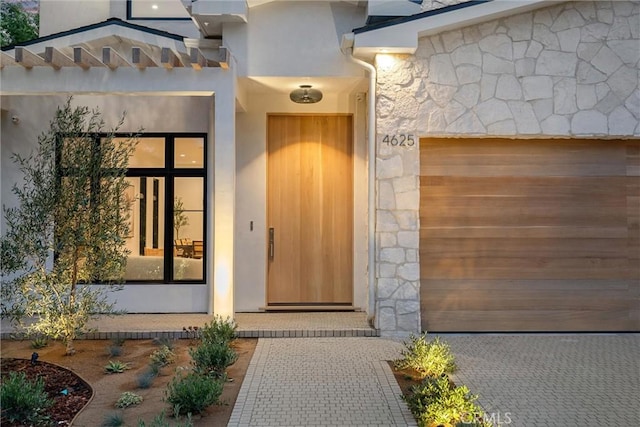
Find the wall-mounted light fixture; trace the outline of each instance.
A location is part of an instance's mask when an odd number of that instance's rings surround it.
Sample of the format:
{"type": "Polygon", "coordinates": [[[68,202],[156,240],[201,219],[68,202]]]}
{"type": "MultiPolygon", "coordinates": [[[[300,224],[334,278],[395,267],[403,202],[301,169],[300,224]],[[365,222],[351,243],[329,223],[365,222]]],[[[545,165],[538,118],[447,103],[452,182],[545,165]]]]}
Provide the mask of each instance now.
{"type": "Polygon", "coordinates": [[[323,97],[322,92],[316,89],[312,89],[312,85],[300,85],[299,89],[293,90],[290,94],[290,98],[292,102],[306,104],[316,103],[320,101],[323,97]]]}

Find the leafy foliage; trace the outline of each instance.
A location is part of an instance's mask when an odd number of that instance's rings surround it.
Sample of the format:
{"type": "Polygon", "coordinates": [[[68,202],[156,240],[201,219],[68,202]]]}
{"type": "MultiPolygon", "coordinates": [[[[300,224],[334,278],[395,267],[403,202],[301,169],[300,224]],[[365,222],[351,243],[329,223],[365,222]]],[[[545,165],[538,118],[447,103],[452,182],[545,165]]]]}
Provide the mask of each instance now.
{"type": "Polygon", "coordinates": [[[174,220],[175,238],[179,240],[179,232],[182,227],[189,225],[188,217],[185,213],[184,204],[180,197],[176,197],[174,201],[174,220]]]}
{"type": "Polygon", "coordinates": [[[34,383],[28,380],[24,372],[9,372],[8,376],[2,381],[0,392],[0,404],[3,416],[12,423],[17,422],[29,425],[45,425],[49,424],[46,414],[47,408],[53,404],[53,401],[49,399],[44,387],[44,379],[38,378],[34,383]]]}
{"type": "Polygon", "coordinates": [[[125,363],[120,361],[109,361],[107,365],[104,367],[105,373],[111,374],[116,373],[122,373],[126,370],[130,369],[129,363],[125,363]]]}
{"type": "Polygon", "coordinates": [[[0,45],[3,47],[31,40],[38,37],[39,15],[25,11],[21,4],[17,3],[9,3],[4,1],[0,3],[0,45]]]}
{"type": "Polygon", "coordinates": [[[426,340],[428,335],[424,334],[419,336],[412,335],[409,343],[405,342],[405,348],[401,353],[403,357],[393,362],[396,369],[412,369],[421,374],[422,377],[429,376],[437,377],[445,373],[449,373],[454,372],[455,368],[454,357],[447,343],[441,342],[438,337],[431,341],[426,340]]]}
{"type": "Polygon", "coordinates": [[[218,315],[216,315],[213,319],[198,330],[199,336],[204,342],[228,344],[235,338],[237,326],[236,321],[228,317],[225,319],[218,315]]]}
{"type": "Polygon", "coordinates": [[[457,387],[450,382],[446,375],[438,377],[425,377],[421,384],[412,387],[410,396],[406,400],[409,408],[416,418],[421,427],[444,425],[453,425],[460,423],[467,425],[485,426],[483,419],[483,410],[475,403],[477,396],[470,394],[466,386],[457,387]]]}
{"type": "Polygon", "coordinates": [[[149,363],[156,365],[160,367],[165,366],[169,364],[174,363],[176,359],[176,355],[174,351],[166,345],[164,345],[159,349],[154,351],[150,356],[151,362],[149,363]]]}
{"type": "Polygon", "coordinates": [[[115,405],[117,408],[121,408],[123,409],[132,406],[140,404],[143,400],[142,396],[132,392],[126,391],[121,394],[115,405]]]}
{"type": "Polygon", "coordinates": [[[120,142],[114,140],[114,134],[123,122],[124,118],[97,143],[93,136],[103,133],[105,125],[99,112],[85,107],[72,107],[70,98],[58,108],[48,130],[39,137],[36,149],[27,156],[12,155],[24,176],[23,184],[12,186],[19,206],[4,209],[7,231],[0,241],[2,284],[2,314],[13,319],[29,334],[43,335],[53,339],[63,339],[67,354],[74,354],[73,339],[88,330],[88,322],[98,313],[115,313],[114,306],[107,298],[109,292],[120,289],[128,252],[125,247],[125,237],[129,232],[128,211],[124,191],[128,185],[125,178],[129,158],[135,147],[135,138],[120,142]],[[22,324],[22,319],[37,316],[36,323],[22,324]],[[86,285],[100,280],[103,286],[95,287],[86,285]]]}
{"type": "Polygon", "coordinates": [[[179,374],[175,376],[168,386],[165,400],[173,406],[174,410],[174,415],[197,414],[201,412],[207,407],[217,402],[222,392],[224,383],[223,380],[212,378],[194,373],[190,373],[184,376],[179,374]]]}
{"type": "Polygon", "coordinates": [[[225,373],[225,368],[234,363],[237,359],[237,354],[227,343],[223,343],[203,341],[198,347],[189,349],[189,353],[191,357],[195,372],[205,375],[213,376],[219,378],[223,378],[225,373]]]}

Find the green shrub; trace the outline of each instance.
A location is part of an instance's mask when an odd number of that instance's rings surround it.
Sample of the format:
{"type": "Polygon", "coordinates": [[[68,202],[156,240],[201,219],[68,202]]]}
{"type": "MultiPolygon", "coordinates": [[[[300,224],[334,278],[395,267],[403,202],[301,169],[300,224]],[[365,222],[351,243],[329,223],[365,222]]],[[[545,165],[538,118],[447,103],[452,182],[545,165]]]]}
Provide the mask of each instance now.
{"type": "Polygon", "coordinates": [[[105,373],[111,374],[116,373],[121,373],[130,368],[129,364],[119,361],[109,361],[109,363],[104,367],[105,373]]]}
{"type": "Polygon", "coordinates": [[[119,427],[124,425],[124,421],[123,416],[121,412],[113,412],[106,415],[101,425],[103,427],[119,427]]]}
{"type": "Polygon", "coordinates": [[[229,344],[235,337],[237,326],[236,321],[228,317],[224,320],[222,316],[216,315],[209,324],[205,323],[205,325],[198,330],[199,335],[203,342],[222,343],[229,344]]]}
{"type": "Polygon", "coordinates": [[[169,364],[174,363],[176,359],[176,355],[172,349],[168,345],[163,345],[160,349],[156,350],[150,355],[151,363],[156,365],[160,367],[165,366],[169,364]]]}
{"type": "Polygon", "coordinates": [[[441,342],[438,337],[431,341],[427,341],[426,333],[419,336],[411,335],[409,343],[405,342],[405,348],[401,353],[404,358],[394,361],[394,366],[398,369],[412,369],[420,373],[422,378],[427,376],[438,377],[445,373],[450,373],[456,370],[454,358],[447,343],[441,342]]]}
{"type": "Polygon", "coordinates": [[[54,403],[45,392],[43,379],[39,378],[34,382],[28,380],[24,372],[9,372],[8,376],[3,378],[0,390],[0,406],[2,409],[2,415],[10,422],[37,425],[48,425],[47,409],[54,403]]]}
{"type": "MultiPolygon", "coordinates": [[[[166,419],[164,409],[160,414],[155,417],[149,425],[149,427],[171,427],[171,424],[166,419]]],[[[180,423],[173,424],[173,427],[193,427],[193,425],[190,414],[188,414],[184,424],[180,423]]],[[[146,427],[146,423],[142,420],[138,420],[137,427],[146,427]]]]}
{"type": "Polygon", "coordinates": [[[117,408],[121,408],[123,409],[132,406],[140,404],[143,400],[142,396],[139,395],[132,392],[126,391],[121,394],[115,405],[117,408]]]}
{"type": "Polygon", "coordinates": [[[477,396],[470,394],[466,386],[455,387],[445,375],[438,377],[426,377],[419,385],[411,387],[409,397],[405,398],[409,408],[416,418],[421,427],[436,425],[455,425],[459,423],[473,423],[477,426],[485,426],[482,409],[475,403],[477,396]]]}
{"type": "Polygon", "coordinates": [[[173,406],[175,416],[187,414],[197,414],[203,411],[207,407],[217,402],[222,392],[224,384],[222,380],[212,378],[194,373],[190,373],[185,376],[179,374],[175,376],[168,386],[165,400],[173,406]]]}
{"type": "Polygon", "coordinates": [[[225,369],[237,360],[237,353],[225,343],[203,341],[198,347],[189,349],[189,353],[196,372],[205,375],[212,375],[221,378],[224,376],[225,369]]]}

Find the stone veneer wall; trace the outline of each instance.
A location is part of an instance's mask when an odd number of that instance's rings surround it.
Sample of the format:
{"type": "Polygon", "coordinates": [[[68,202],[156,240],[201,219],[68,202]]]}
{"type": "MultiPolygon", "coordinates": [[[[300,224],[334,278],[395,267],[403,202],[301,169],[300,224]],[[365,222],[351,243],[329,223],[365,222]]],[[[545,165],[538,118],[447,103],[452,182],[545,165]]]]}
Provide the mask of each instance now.
{"type": "Polygon", "coordinates": [[[381,143],[384,134],[413,133],[419,136],[589,137],[640,136],[640,90],[638,86],[640,53],[640,2],[580,2],[566,3],[420,39],[418,51],[413,56],[377,57],[378,82],[377,105],[377,269],[376,326],[386,335],[406,334],[420,330],[419,205],[419,147],[391,147],[381,143]]]}
{"type": "Polygon", "coordinates": [[[422,11],[428,11],[438,9],[449,6],[470,1],[472,0],[423,0],[422,5],[422,11]]]}

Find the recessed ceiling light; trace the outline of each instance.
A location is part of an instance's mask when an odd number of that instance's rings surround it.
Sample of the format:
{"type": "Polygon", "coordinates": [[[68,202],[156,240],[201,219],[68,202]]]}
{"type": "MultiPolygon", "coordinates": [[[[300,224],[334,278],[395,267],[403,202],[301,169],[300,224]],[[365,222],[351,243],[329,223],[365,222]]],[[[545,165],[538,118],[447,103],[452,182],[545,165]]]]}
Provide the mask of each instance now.
{"type": "Polygon", "coordinates": [[[157,10],[159,8],[157,4],[153,4],[151,7],[152,9],[157,10]]]}
{"type": "Polygon", "coordinates": [[[194,164],[197,162],[194,160],[192,160],[191,163],[194,164]]]}
{"type": "Polygon", "coordinates": [[[183,158],[187,156],[184,154],[180,154],[180,158],[181,157],[183,158]]]}

